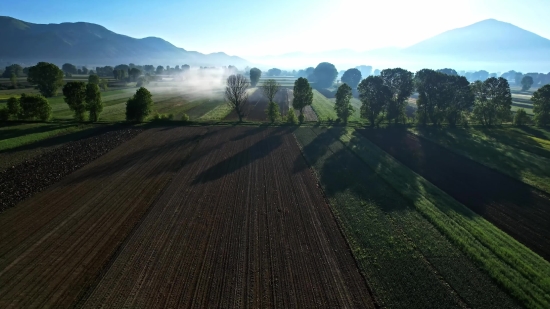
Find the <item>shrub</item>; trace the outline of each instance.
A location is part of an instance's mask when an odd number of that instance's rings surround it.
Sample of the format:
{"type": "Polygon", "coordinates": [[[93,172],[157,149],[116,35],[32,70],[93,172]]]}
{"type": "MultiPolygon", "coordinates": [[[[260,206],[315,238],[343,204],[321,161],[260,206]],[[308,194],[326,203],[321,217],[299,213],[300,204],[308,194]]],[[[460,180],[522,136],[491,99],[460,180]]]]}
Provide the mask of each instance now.
{"type": "Polygon", "coordinates": [[[184,113],[181,117],[181,121],[186,122],[187,122],[191,119],[190,118],[187,114],[184,113]]]}
{"type": "Polygon", "coordinates": [[[296,116],[295,112],[293,108],[290,108],[288,113],[286,117],[286,122],[290,124],[297,124],[298,122],[298,118],[296,116]]]}
{"type": "Polygon", "coordinates": [[[302,114],[301,113],[298,117],[299,122],[302,123],[304,122],[305,116],[302,114]]]}
{"type": "Polygon", "coordinates": [[[519,108],[516,113],[513,120],[514,125],[518,126],[522,126],[530,123],[530,119],[526,112],[523,108],[519,108]]]}
{"type": "Polygon", "coordinates": [[[51,113],[51,107],[49,103],[45,97],[41,95],[28,95],[22,94],[19,100],[21,109],[19,116],[20,119],[26,120],[39,119],[43,121],[47,121],[50,117],[51,113]]]}
{"type": "Polygon", "coordinates": [[[14,97],[10,97],[7,102],[7,111],[9,115],[11,118],[16,119],[18,118],[21,111],[21,107],[20,104],[19,99],[18,99],[14,97]]]}
{"type": "Polygon", "coordinates": [[[5,121],[9,120],[10,116],[10,114],[8,110],[8,108],[3,108],[1,109],[0,110],[0,121],[5,121]]]}

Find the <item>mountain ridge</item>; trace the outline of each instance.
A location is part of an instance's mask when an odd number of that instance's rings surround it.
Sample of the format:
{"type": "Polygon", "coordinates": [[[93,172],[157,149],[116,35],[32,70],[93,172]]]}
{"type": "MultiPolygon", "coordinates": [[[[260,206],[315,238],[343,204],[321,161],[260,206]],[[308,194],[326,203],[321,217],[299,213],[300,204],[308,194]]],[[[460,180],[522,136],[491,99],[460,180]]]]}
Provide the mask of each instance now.
{"type": "Polygon", "coordinates": [[[68,62],[80,65],[114,65],[122,63],[152,63],[174,65],[217,66],[228,65],[243,66],[248,64],[247,60],[221,52],[206,54],[177,47],[162,38],[152,36],[143,38],[133,38],[129,36],[116,33],[100,25],[86,22],[38,24],[23,21],[7,16],[0,16],[0,40],[3,46],[10,46],[10,48],[0,48],[0,62],[12,62],[31,63],[41,61],[46,61],[60,64],[68,62]]]}

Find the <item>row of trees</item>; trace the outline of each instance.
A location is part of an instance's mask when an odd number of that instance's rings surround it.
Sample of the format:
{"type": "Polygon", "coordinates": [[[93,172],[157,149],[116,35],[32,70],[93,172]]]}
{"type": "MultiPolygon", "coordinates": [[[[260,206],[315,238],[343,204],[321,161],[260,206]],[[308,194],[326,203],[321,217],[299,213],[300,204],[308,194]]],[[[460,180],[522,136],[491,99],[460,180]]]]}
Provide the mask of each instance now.
{"type": "Polygon", "coordinates": [[[5,121],[10,119],[15,120],[38,120],[47,121],[51,115],[51,107],[45,97],[41,95],[30,95],[22,94],[20,98],[12,97],[8,99],[6,107],[0,110],[0,120],[5,121]]]}
{"type": "Polygon", "coordinates": [[[78,81],[71,82],[68,82],[63,88],[64,100],[72,111],[74,112],[74,119],[77,121],[85,121],[85,112],[89,112],[89,120],[93,122],[98,121],[103,108],[100,89],[98,85],[94,83],[86,83],[78,81]]]}

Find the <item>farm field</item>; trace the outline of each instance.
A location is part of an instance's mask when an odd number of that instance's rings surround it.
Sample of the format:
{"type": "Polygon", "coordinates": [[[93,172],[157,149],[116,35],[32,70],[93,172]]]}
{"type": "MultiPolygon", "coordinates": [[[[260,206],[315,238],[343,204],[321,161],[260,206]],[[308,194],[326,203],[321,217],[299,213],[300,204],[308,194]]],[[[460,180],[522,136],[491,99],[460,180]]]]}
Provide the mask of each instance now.
{"type": "MultiPolygon", "coordinates": [[[[334,121],[338,118],[334,109],[335,99],[329,99],[317,90],[315,88],[313,91],[313,100],[312,107],[315,112],[318,116],[319,120],[323,121],[327,121],[332,120],[334,121]]],[[[360,118],[359,109],[356,108],[356,110],[350,117],[348,121],[351,122],[363,122],[364,120],[360,118]]],[[[356,99],[352,99],[352,104],[355,108],[358,103],[356,99]]]]}
{"type": "Polygon", "coordinates": [[[537,190],[532,187],[471,160],[456,154],[430,141],[403,130],[360,130],[359,132],[412,170],[426,179],[472,210],[485,218],[550,262],[550,210],[550,195],[537,190]]]}
{"type": "Polygon", "coordinates": [[[149,128],[135,138],[66,177],[51,187],[1,214],[0,253],[0,281],[10,283],[0,286],[0,307],[69,307],[83,300],[79,305],[93,306],[103,299],[114,307],[121,305],[194,305],[298,307],[323,306],[374,308],[373,300],[344,239],[289,129],[188,127],[149,128]],[[149,275],[144,285],[140,273],[149,275]],[[165,293],[166,297],[158,300],[157,293],[165,293]]]}
{"type": "Polygon", "coordinates": [[[196,138],[207,130],[202,128],[161,128],[149,130],[66,177],[46,190],[0,214],[0,283],[0,307],[69,307],[85,294],[94,282],[101,270],[180,167],[194,147],[196,138]]]}
{"type": "Polygon", "coordinates": [[[372,299],[341,234],[310,172],[290,131],[282,128],[275,129],[240,127],[210,130],[184,166],[151,209],[85,302],[83,308],[94,308],[105,303],[116,309],[121,306],[140,307],[348,307],[374,308],[372,299]],[[158,298],[159,293],[165,296],[158,298]]]}
{"type": "Polygon", "coordinates": [[[429,128],[419,128],[411,129],[414,133],[419,134],[423,137],[437,143],[451,151],[485,165],[502,173],[524,182],[550,194],[550,132],[546,128],[526,127],[517,128],[507,127],[486,129],[481,127],[463,128],[447,128],[443,129],[429,128]]]}
{"type": "Polygon", "coordinates": [[[299,128],[295,134],[309,163],[313,166],[328,198],[332,209],[340,223],[362,271],[372,286],[379,305],[389,308],[458,308],[462,307],[483,308],[508,308],[519,307],[492,280],[489,276],[474,263],[437,229],[398,188],[394,188],[375,168],[392,169],[374,154],[367,154],[381,166],[371,166],[349,147],[361,147],[357,140],[342,142],[347,133],[345,128],[299,128]]]}

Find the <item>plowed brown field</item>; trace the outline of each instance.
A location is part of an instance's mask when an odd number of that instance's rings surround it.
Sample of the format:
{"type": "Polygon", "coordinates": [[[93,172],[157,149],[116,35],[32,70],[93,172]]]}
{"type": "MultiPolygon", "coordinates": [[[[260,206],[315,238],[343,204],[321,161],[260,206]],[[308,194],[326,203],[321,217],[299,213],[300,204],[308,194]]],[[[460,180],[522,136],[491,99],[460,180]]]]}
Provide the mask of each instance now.
{"type": "Polygon", "coordinates": [[[26,308],[49,307],[64,308],[69,307],[82,297],[96,280],[101,270],[167,184],[196,144],[196,138],[207,130],[202,128],[171,128],[147,130],[133,139],[66,177],[56,184],[0,215],[0,308],[26,308]]]}
{"type": "Polygon", "coordinates": [[[84,304],[87,309],[102,306],[115,308],[126,307],[152,308],[165,307],[178,308],[195,307],[199,308],[260,307],[297,308],[326,307],[373,308],[373,303],[366,284],[359,271],[313,176],[302,157],[294,137],[288,129],[248,128],[237,127],[210,130],[189,159],[126,243],[84,304]]]}
{"type": "Polygon", "coordinates": [[[402,130],[358,130],[365,136],[405,165],[456,199],[500,228],[550,262],[550,199],[549,195],[526,184],[462,156],[456,154],[432,142],[402,130]]]}

